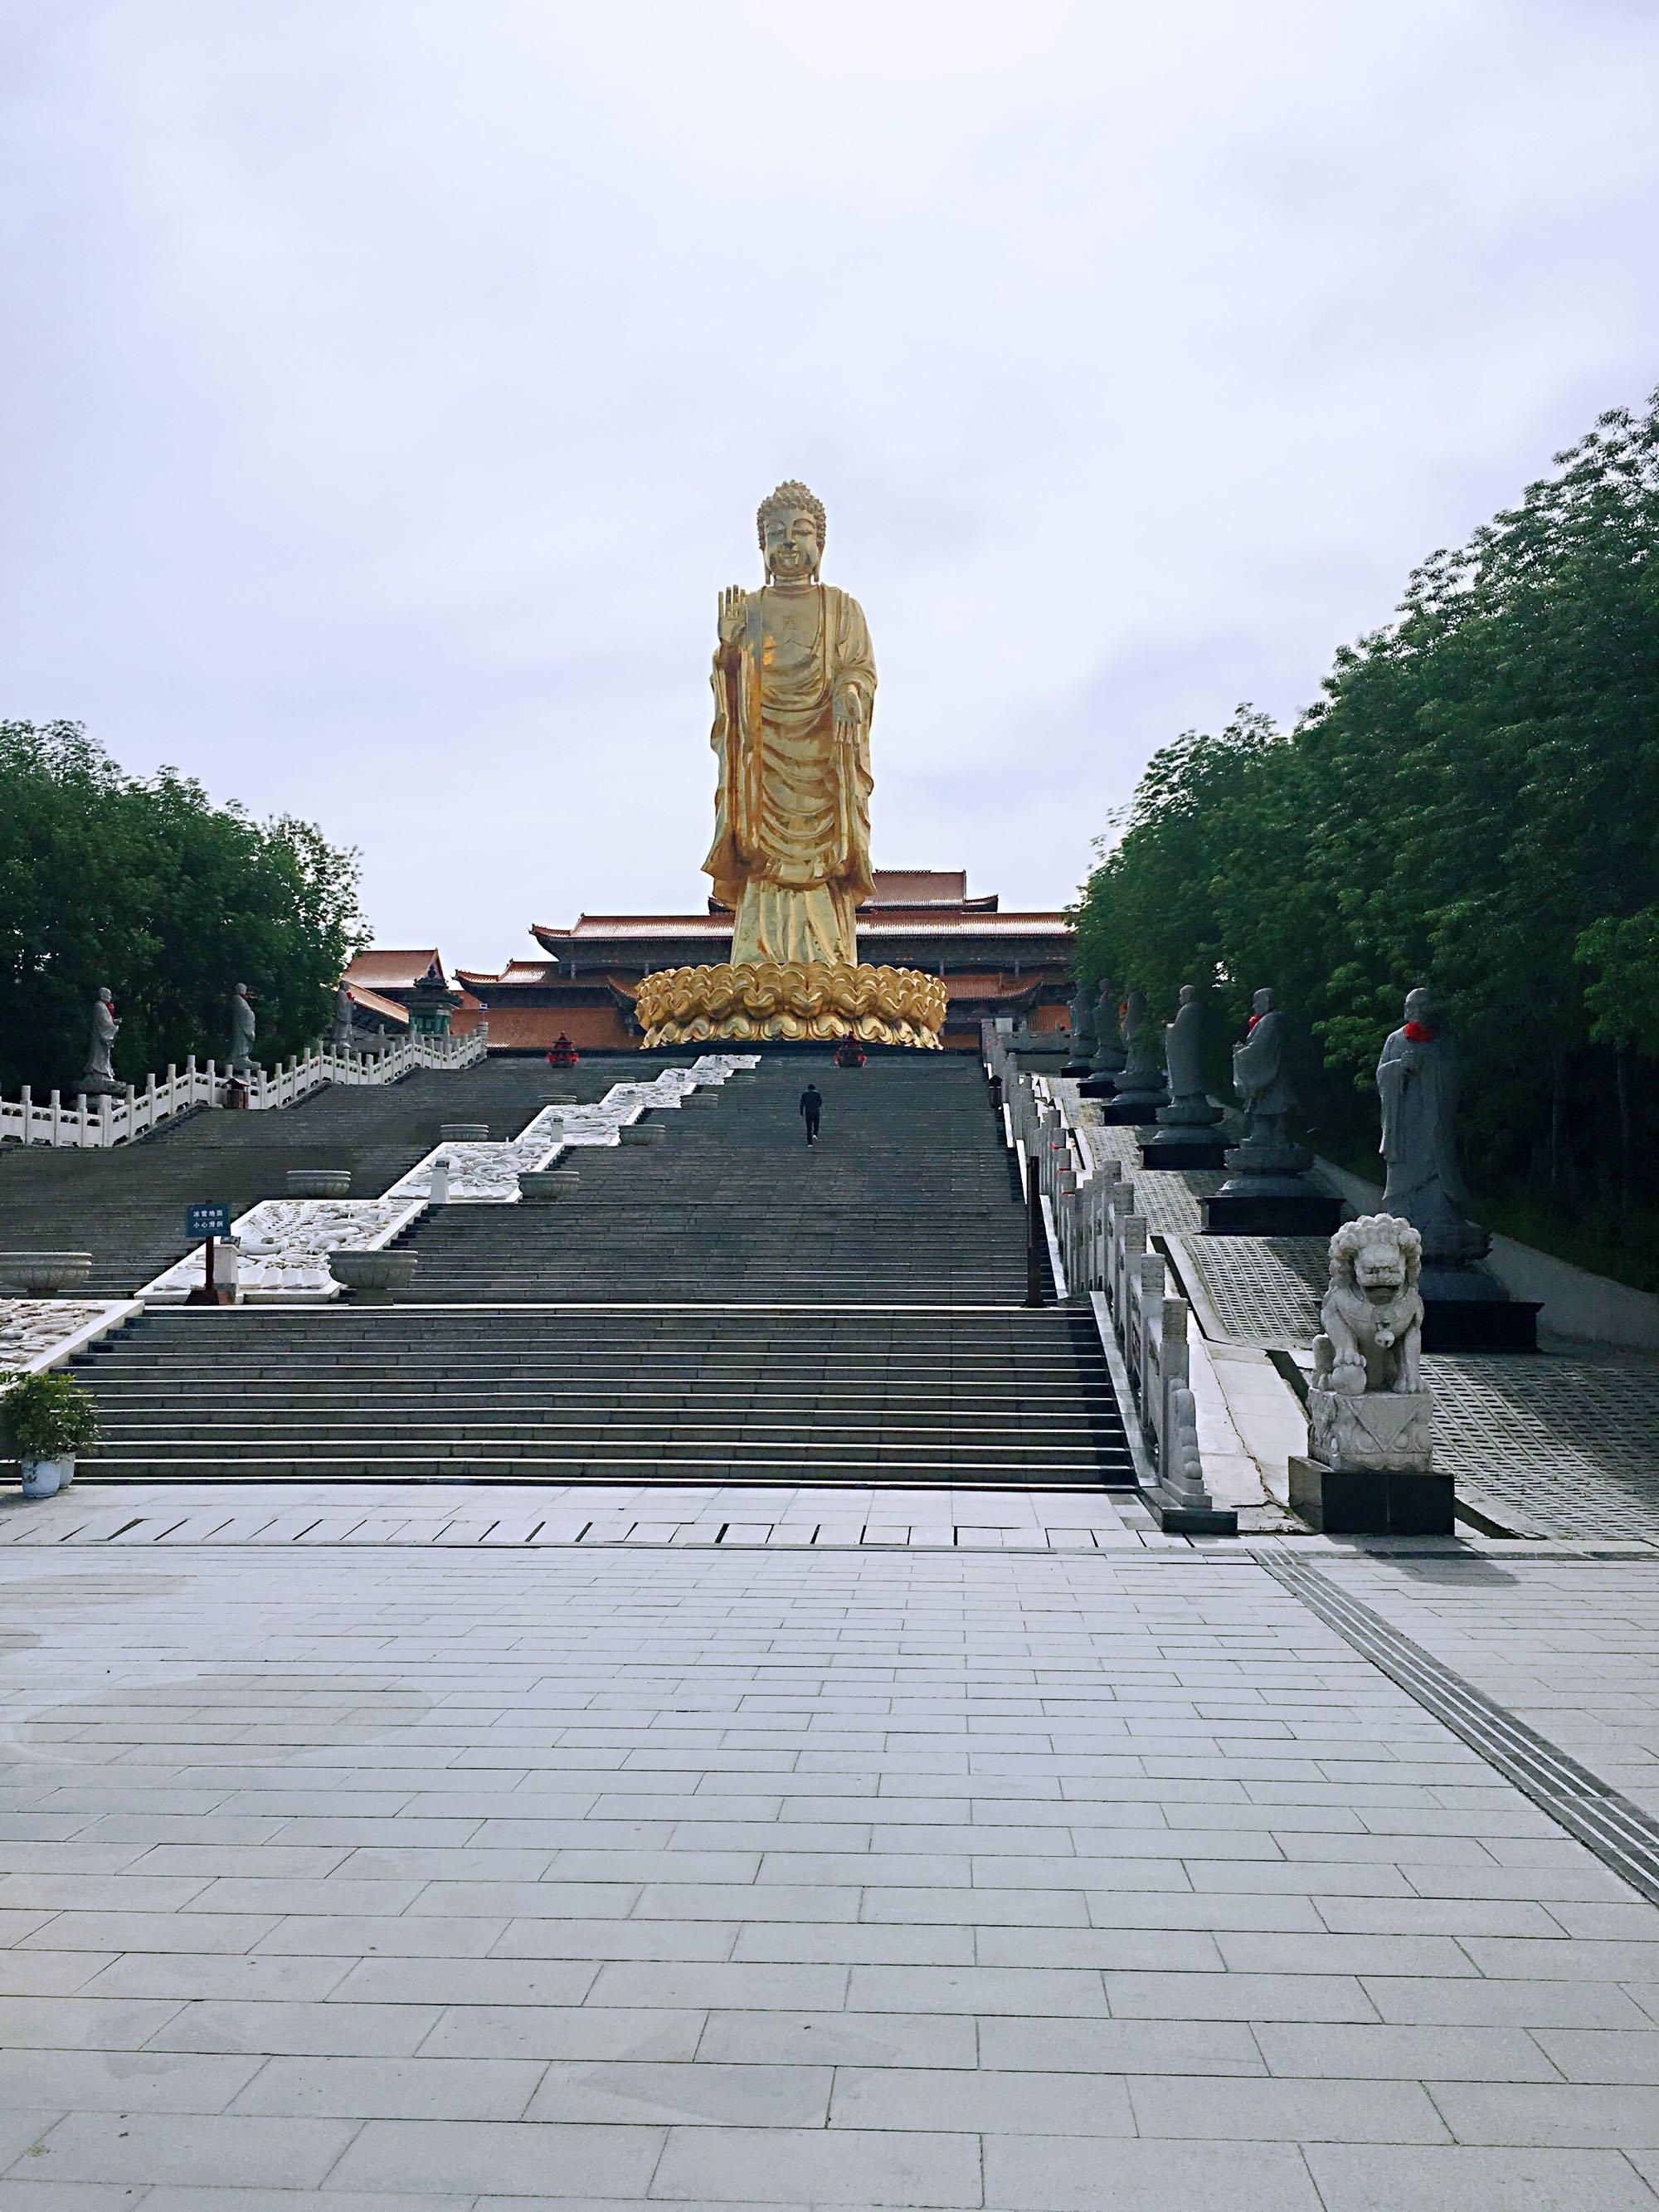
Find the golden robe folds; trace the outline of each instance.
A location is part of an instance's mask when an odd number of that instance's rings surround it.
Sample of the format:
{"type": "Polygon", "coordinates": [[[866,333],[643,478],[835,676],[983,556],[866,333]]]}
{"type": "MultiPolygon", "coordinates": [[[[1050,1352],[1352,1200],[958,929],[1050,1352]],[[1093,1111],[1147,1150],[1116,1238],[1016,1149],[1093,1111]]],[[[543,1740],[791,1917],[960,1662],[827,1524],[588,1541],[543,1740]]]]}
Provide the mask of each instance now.
{"type": "Polygon", "coordinates": [[[717,896],[735,912],[732,963],[857,964],[854,908],[871,894],[869,719],[877,680],[868,631],[858,602],[836,586],[816,584],[793,589],[767,588],[746,595],[744,629],[734,651],[717,650],[712,676],[715,711],[711,738],[719,765],[715,834],[704,865],[717,896]],[[857,690],[864,712],[857,724],[836,724],[835,698],[846,689],[857,690]]]}

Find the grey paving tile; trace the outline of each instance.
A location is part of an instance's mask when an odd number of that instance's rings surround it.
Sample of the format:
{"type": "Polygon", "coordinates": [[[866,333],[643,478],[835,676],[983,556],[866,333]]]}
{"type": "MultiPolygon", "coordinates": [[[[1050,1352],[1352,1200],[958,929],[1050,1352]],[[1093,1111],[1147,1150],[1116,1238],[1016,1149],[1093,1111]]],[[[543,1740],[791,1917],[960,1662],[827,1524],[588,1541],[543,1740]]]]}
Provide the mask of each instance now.
{"type": "Polygon", "coordinates": [[[672,2130],[650,2188],[653,2199],[750,2202],[788,2201],[817,2205],[974,2208],[981,2203],[979,2147],[976,2136],[843,2130],[688,2128],[672,2130]]]}
{"type": "Polygon", "coordinates": [[[1332,1933],[1384,1936],[1440,1935],[1460,1938],[1470,1935],[1549,1937],[1560,1927],[1560,1911],[1606,1909],[1598,1907],[1552,1907],[1518,1899],[1460,1899],[1433,1898],[1372,1899],[1340,1896],[1316,1899],[1320,1917],[1332,1933]]]}
{"type": "Polygon", "coordinates": [[[1304,2154],[1328,2212],[1652,2212],[1653,2197],[1626,2160],[1616,2150],[1501,2150],[1455,2147],[1429,2148],[1312,2145],[1304,2154]]]}
{"type": "Polygon", "coordinates": [[[850,1922],[859,1917],[859,1893],[854,1889],[817,1888],[782,1884],[727,1884],[670,1882],[646,1884],[640,1891],[632,1917],[656,1920],[712,1921],[850,1922]]]}
{"type": "Polygon", "coordinates": [[[112,1953],[14,1951],[0,1952],[0,1995],[21,1997],[68,1995],[82,1989],[115,1960],[112,1953]]]}
{"type": "Polygon", "coordinates": [[[838,2012],[814,2013],[715,2011],[709,2014],[696,2050],[699,2063],[761,2064],[769,2063],[856,2066],[970,2067],[975,2063],[976,2039],[973,2019],[953,2014],[838,2012]]]}
{"type": "Polygon", "coordinates": [[[1429,2142],[1449,2140],[1447,2127],[1425,2090],[1415,2082],[1395,2080],[1352,2082],[1330,2078],[1310,2080],[1136,2076],[1127,2087],[1139,2132],[1145,2137],[1172,2136],[1232,2142],[1246,2140],[1429,2142]]]}
{"type": "Polygon", "coordinates": [[[1154,1972],[1111,1972],[1105,1977],[1106,1992],[1113,2016],[1180,2021],[1241,2020],[1368,2022],[1378,2017],[1370,1999],[1357,1978],[1343,1975],[1186,1974],[1154,1972]]]}
{"type": "Polygon", "coordinates": [[[575,2006],[581,2004],[594,1986],[599,1970],[590,1962],[465,1959],[374,1958],[349,1966],[334,1994],[356,2002],[447,2006],[469,2004],[575,2006]]]}
{"type": "Polygon", "coordinates": [[[6,2182],[4,2199],[8,2212],[131,2212],[137,2204],[151,2202],[152,2192],[110,2184],[79,2183],[38,2183],[15,2178],[6,2182]]]}
{"type": "Polygon", "coordinates": [[[1589,1938],[1534,1940],[1472,1937],[1463,1945],[1481,1973],[1491,1978],[1562,1978],[1590,1981],[1659,1981],[1659,1945],[1621,1941],[1605,1942],[1589,1938]]]}
{"type": "MultiPolygon", "coordinates": [[[[179,2187],[164,2184],[151,2191],[143,2200],[143,2212],[472,2212],[479,2202],[471,2192],[434,2194],[362,2193],[354,2191],[283,2191],[276,2194],[263,2190],[179,2187]]],[[[532,2200],[513,2199],[513,2204],[521,2207],[532,2200]]],[[[567,2203],[560,2212],[570,2212],[567,2203]]]]}
{"type": "MultiPolygon", "coordinates": [[[[1254,2034],[1270,2072],[1277,2075],[1357,2081],[1437,2078],[1516,2082],[1555,2080],[1559,2071],[1540,2045],[1547,2041],[1517,2028],[1276,2023],[1257,2023],[1254,2034]]],[[[1569,2077],[1629,2079],[1629,2075],[1569,2077]]]]}
{"type": "Polygon", "coordinates": [[[1099,1973],[1088,1971],[987,1967],[854,1966],[845,2002],[850,2009],[1017,2014],[1042,2016],[1103,2016],[1108,2009],[1099,1973]]]}
{"type": "Polygon", "coordinates": [[[850,1969],[839,1966],[711,1963],[654,1963],[630,1961],[609,1963],[599,1969],[590,1992],[595,2004],[625,2007],[732,2007],[805,2010],[835,2009],[846,2002],[849,1972],[950,1971],[946,1970],[850,1969]]]}
{"type": "Polygon", "coordinates": [[[1148,2020],[1069,2021],[988,2017],[978,2021],[980,2064],[988,2069],[1020,2072],[1121,2075],[1142,2072],[1260,2075],[1267,2070],[1249,2027],[1229,2022],[1148,2020]]]}
{"type": "Polygon", "coordinates": [[[63,2118],[63,2106],[50,2105],[33,2110],[0,2111],[0,2172],[8,2169],[15,2160],[27,2154],[63,2118]]]}
{"type": "Polygon", "coordinates": [[[179,2009],[175,2002],[149,2002],[67,1996],[0,1997],[0,2050],[23,2048],[68,2050],[136,2050],[145,2045],[179,2009]]]}
{"type": "MultiPolygon", "coordinates": [[[[1189,1930],[1101,1929],[1013,1929],[998,1927],[979,1929],[976,1937],[977,1963],[983,1966],[1098,1967],[1124,1970],[1144,1969],[1191,1972],[1223,1971],[1223,1954],[1213,1935],[1189,1930]]],[[[1271,1940],[1290,1943],[1310,1939],[1291,1936],[1271,1940]]]]}
{"type": "Polygon", "coordinates": [[[1215,1941],[1229,1972],[1288,1974],[1352,1973],[1357,1975],[1410,1975],[1465,1978],[1477,1972],[1465,1948],[1446,1936],[1331,1934],[1319,1936],[1224,1932],[1215,1941]]]}
{"type": "Polygon", "coordinates": [[[276,2190],[319,2186],[356,2131],[355,2123],[192,2114],[188,2118],[109,2111],[72,2113],[52,2130],[29,2163],[29,2179],[109,2182],[134,2185],[157,2181],[276,2190]]]}
{"type": "Polygon", "coordinates": [[[227,2000],[195,2002],[179,2008],[167,2007],[165,2024],[152,2033],[147,2046],[153,2051],[247,2052],[263,2055],[339,2057],[411,2055],[442,2015],[438,2007],[292,2002],[227,2000]]]}
{"type": "Polygon", "coordinates": [[[808,2129],[823,2126],[830,2103],[832,2075],[830,2066],[777,2063],[714,2064],[701,2059],[695,2064],[642,2063],[550,2064],[524,2117],[535,2121],[718,2125],[738,2128],[808,2129]]]}
{"type": "Polygon", "coordinates": [[[1410,2025],[1458,2025],[1522,2027],[1644,2028],[1654,2023],[1629,1994],[1611,1985],[1568,1982],[1462,1981],[1402,1977],[1368,1978],[1362,1986],[1383,2021],[1410,2025]]]}
{"type": "MultiPolygon", "coordinates": [[[[1547,2029],[1534,2029],[1533,2039],[1567,2081],[1588,2083],[1627,2083],[1648,2087],[1659,2086],[1659,2030],[1547,2029]]],[[[1443,2075],[1466,2077],[1462,2068],[1443,2067],[1435,2070],[1443,2075]]]]}
{"type": "Polygon", "coordinates": [[[764,1923],[742,1926],[736,1936],[731,1955],[736,1962],[815,1963],[964,1966],[975,1963],[975,1929],[965,1928],[890,1924],[764,1923]]]}
{"type": "Polygon", "coordinates": [[[88,1996],[157,1999],[214,1999],[305,2002],[322,2000],[336,1989],[351,1968],[348,1957],[307,1958],[263,1954],[174,1954],[134,1952],[106,1962],[82,1988],[88,1996]]]}
{"type": "MultiPolygon", "coordinates": [[[[301,1914],[276,1922],[258,1942],[262,1954],[357,1958],[366,1954],[415,1958],[457,1958],[485,1956],[507,1928],[507,1917],[444,1919],[409,1915],[358,1919],[301,1914]]],[[[181,1927],[194,1925],[181,1917],[181,1927]]]]}
{"type": "Polygon", "coordinates": [[[374,2191],[471,2191],[510,2197],[543,2194],[553,2179],[568,2198],[643,2197],[662,2152],[665,2131],[657,2127],[568,2126],[507,2122],[373,2120],[364,2124],[329,2176],[330,2189],[374,2191]]]}
{"type": "Polygon", "coordinates": [[[241,2056],[216,2056],[106,2050],[0,2049],[0,2107],[38,2111],[56,2104],[70,2111],[208,2114],[222,2112],[259,2069],[261,2060],[241,2056]]]}
{"type": "MultiPolygon", "coordinates": [[[[707,2017],[701,2010],[623,2009],[526,2002],[504,2004],[459,2002],[443,2013],[420,2045],[422,2055],[437,2057],[495,2057],[548,2060],[689,2062],[697,2051],[707,2017]]],[[[411,2006],[386,2008],[422,2021],[430,2016],[424,2008],[411,2006]]],[[[779,2015],[744,2013],[742,2020],[765,2022],[779,2015]]]]}
{"type": "Polygon", "coordinates": [[[612,1960],[644,1960],[660,1963],[724,1960],[731,1955],[739,1931],[735,1923],[711,1922],[700,1923],[519,1919],[509,1922],[489,1954],[495,1957],[541,1957],[612,1960]]]}
{"type": "Polygon", "coordinates": [[[523,2115],[544,2070],[538,2060],[424,2057],[273,2057],[234,2100],[236,2112],[356,2118],[455,2120],[517,2119],[523,2115]]]}
{"type": "Polygon", "coordinates": [[[1553,2145],[1599,2148],[1612,2146],[1659,2147],[1659,2086],[1569,2084],[1516,2087],[1458,2081],[1432,2083],[1434,2099],[1459,2142],[1532,2147],[1553,2145]]]}
{"type": "Polygon", "coordinates": [[[24,1948],[119,1953],[131,1951],[211,1954],[246,1953],[279,1923],[270,1916],[64,1911],[58,1912],[35,1936],[24,1939],[24,1948]]]}
{"type": "Polygon", "coordinates": [[[1224,2205],[1231,2212],[1322,2212],[1318,2197],[1299,2150],[1286,2145],[1115,2141],[1106,2150],[1098,2140],[1073,2137],[997,2136],[986,2141],[984,2160],[984,2202],[988,2212],[1173,2212],[1224,2205]]]}
{"type": "Polygon", "coordinates": [[[1028,2134],[1034,2130],[1078,2136],[1125,2136],[1137,2132],[1125,2083],[1108,2073],[925,2069],[884,2064],[878,2068],[843,2065],[837,2069],[830,2118],[831,2127],[959,2131],[993,2135],[1028,2134]]]}

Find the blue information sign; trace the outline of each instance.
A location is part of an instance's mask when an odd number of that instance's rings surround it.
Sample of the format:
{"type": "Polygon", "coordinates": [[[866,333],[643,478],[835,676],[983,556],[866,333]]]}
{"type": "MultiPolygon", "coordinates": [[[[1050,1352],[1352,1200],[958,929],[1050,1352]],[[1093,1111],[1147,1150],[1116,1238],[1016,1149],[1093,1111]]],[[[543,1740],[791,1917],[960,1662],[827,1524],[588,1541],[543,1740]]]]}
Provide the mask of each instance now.
{"type": "Polygon", "coordinates": [[[231,1225],[230,1206],[225,1203],[209,1203],[190,1206],[186,1212],[186,1234],[191,1237],[229,1237],[231,1225]]]}

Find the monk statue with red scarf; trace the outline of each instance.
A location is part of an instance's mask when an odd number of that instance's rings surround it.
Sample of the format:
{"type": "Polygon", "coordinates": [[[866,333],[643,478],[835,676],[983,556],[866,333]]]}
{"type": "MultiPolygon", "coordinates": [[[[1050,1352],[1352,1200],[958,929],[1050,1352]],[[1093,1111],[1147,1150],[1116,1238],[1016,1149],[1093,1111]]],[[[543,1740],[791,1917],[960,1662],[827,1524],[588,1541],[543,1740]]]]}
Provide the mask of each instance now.
{"type": "Polygon", "coordinates": [[[1460,1208],[1469,1201],[1456,1157],[1457,1059],[1454,1039],[1437,1018],[1430,991],[1419,987],[1407,994],[1403,1024],[1386,1039],[1376,1073],[1382,1108],[1381,1152],[1388,1166],[1383,1211],[1407,1220],[1421,1233],[1424,1262],[1460,1264],[1480,1259],[1491,1247],[1489,1232],[1466,1219],[1460,1208]]]}

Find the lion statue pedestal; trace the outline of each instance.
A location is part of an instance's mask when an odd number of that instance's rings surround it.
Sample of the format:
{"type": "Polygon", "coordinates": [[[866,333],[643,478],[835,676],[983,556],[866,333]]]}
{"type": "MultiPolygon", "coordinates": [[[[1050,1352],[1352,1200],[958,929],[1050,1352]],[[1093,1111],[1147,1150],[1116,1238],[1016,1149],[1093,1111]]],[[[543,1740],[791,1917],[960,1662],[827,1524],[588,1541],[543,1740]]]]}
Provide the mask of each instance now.
{"type": "Polygon", "coordinates": [[[1414,1227],[1390,1215],[1363,1216],[1340,1227],[1330,1240],[1330,1282],[1320,1311],[1324,1332],[1316,1338],[1309,1401],[1310,1455],[1290,1460],[1291,1507],[1316,1528],[1329,1534],[1450,1534],[1454,1524],[1453,1480],[1432,1469],[1431,1399],[1421,1379],[1420,1346],[1424,1307],[1419,1291],[1422,1241],[1414,1227]]]}

